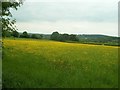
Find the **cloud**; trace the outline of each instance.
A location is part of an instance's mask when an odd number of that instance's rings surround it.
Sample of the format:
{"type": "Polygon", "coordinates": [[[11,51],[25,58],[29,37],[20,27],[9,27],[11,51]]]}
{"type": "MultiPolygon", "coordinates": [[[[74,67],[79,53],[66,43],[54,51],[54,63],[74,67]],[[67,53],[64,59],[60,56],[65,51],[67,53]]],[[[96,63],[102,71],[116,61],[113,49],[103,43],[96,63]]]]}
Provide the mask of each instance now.
{"type": "Polygon", "coordinates": [[[61,33],[78,33],[83,34],[81,33],[92,34],[102,34],[118,36],[118,29],[117,25],[118,17],[118,12],[117,7],[118,5],[117,0],[94,0],[75,0],[73,3],[73,0],[70,0],[69,2],[66,0],[65,1],[65,2],[62,0],[56,0],[55,2],[51,2],[51,0],[48,3],[48,0],[43,0],[45,1],[40,0],[39,2],[28,2],[28,0],[16,11],[11,11],[13,12],[13,16],[16,18],[19,31],[22,31],[27,30],[28,32],[47,33],[51,33],[54,31],[58,31],[61,33]]]}
{"type": "Polygon", "coordinates": [[[104,3],[100,2],[102,3],[90,2],[92,3],[78,2],[72,2],[74,3],[68,2],[59,2],[61,3],[53,2],[38,2],[40,3],[34,2],[25,2],[23,6],[18,9],[19,10],[15,12],[14,10],[13,14],[15,18],[16,18],[18,22],[26,22],[47,21],[51,21],[66,20],[70,21],[74,20],[79,21],[87,21],[104,22],[117,22],[117,3],[115,7],[114,4],[104,3]]]}
{"type": "Polygon", "coordinates": [[[120,0],[26,0],[26,2],[90,2],[88,3],[93,2],[94,2],[101,3],[99,2],[109,3],[118,2],[120,0]]]}
{"type": "Polygon", "coordinates": [[[26,30],[29,32],[42,33],[46,34],[50,33],[49,34],[53,32],[53,31],[57,31],[61,33],[67,33],[82,34],[104,34],[109,35],[118,36],[117,25],[117,23],[112,23],[106,22],[108,23],[104,22],[103,23],[97,22],[99,23],[91,22],[92,23],[88,22],[78,22],[74,21],[76,22],[60,21],[56,21],[58,22],[42,22],[26,23],[17,23],[17,25],[19,29],[19,31],[23,31],[22,32],[26,30]]]}

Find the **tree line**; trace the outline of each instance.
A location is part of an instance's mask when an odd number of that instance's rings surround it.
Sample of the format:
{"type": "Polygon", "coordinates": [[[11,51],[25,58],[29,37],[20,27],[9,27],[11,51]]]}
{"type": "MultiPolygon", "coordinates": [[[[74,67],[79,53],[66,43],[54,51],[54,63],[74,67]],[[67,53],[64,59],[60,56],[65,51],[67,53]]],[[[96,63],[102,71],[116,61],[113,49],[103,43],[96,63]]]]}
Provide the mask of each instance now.
{"type": "MultiPolygon", "coordinates": [[[[30,34],[26,31],[22,32],[24,33],[19,33],[19,32],[15,30],[13,31],[3,31],[2,34],[3,38],[8,37],[22,38],[28,38],[41,39],[43,38],[43,34],[30,34]]],[[[70,34],[71,35],[67,34],[60,34],[57,32],[53,32],[50,36],[50,40],[61,41],[65,42],[66,41],[79,41],[78,37],[76,36],[78,35],[70,34]]]]}
{"type": "Polygon", "coordinates": [[[24,33],[19,33],[19,32],[15,30],[13,31],[4,31],[2,32],[2,36],[3,38],[8,37],[21,38],[29,38],[38,39],[42,39],[43,37],[43,35],[41,34],[30,34],[26,31],[22,32],[24,33]]]}
{"type": "Polygon", "coordinates": [[[83,35],[67,34],[61,34],[58,32],[54,32],[50,35],[51,34],[46,35],[48,34],[37,34],[29,33],[26,31],[25,31],[21,33],[19,33],[19,32],[15,30],[16,31],[12,31],[6,30],[8,31],[3,31],[2,34],[3,38],[7,37],[22,38],[27,38],[40,39],[44,39],[57,41],[66,42],[77,42],[87,44],[92,44],[107,45],[116,45],[114,46],[120,45],[118,42],[120,39],[119,37],[106,36],[102,35],[83,35]]]}
{"type": "Polygon", "coordinates": [[[70,34],[60,34],[57,32],[53,32],[50,39],[52,40],[59,41],[79,41],[78,37],[76,36],[78,35],[72,34],[68,35],[70,34]]]}

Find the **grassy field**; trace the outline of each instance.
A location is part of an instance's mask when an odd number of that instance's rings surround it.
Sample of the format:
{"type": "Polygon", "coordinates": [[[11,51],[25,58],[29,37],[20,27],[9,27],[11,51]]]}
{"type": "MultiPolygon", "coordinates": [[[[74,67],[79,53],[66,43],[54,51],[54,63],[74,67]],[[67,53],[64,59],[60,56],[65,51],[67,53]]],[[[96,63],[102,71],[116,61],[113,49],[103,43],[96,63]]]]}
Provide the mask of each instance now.
{"type": "Polygon", "coordinates": [[[3,42],[3,87],[10,88],[65,88],[63,87],[70,88],[113,88],[118,87],[118,47],[111,46],[93,45],[81,44],[71,43],[67,43],[51,41],[40,40],[24,39],[18,39],[14,40],[10,39],[4,39],[3,42]]]}

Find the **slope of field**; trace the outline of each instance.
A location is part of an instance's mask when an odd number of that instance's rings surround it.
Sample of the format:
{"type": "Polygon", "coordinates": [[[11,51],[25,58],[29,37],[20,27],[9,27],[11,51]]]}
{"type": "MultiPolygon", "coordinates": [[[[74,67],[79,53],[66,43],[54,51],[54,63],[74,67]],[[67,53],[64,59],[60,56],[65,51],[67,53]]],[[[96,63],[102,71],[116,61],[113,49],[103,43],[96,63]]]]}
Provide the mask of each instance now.
{"type": "Polygon", "coordinates": [[[3,87],[14,88],[44,88],[55,88],[57,87],[62,88],[66,87],[71,88],[113,88],[118,87],[118,47],[107,46],[93,45],[80,44],[68,43],[50,41],[36,40],[32,40],[28,39],[28,40],[23,39],[15,40],[14,40],[7,39],[3,40],[3,87]]]}

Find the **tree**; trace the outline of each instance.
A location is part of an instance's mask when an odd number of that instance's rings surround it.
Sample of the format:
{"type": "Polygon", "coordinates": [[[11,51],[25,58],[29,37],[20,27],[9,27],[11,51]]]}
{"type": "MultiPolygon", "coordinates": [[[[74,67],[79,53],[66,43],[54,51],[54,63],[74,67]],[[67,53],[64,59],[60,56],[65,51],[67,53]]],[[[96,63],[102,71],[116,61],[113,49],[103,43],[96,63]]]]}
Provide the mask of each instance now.
{"type": "Polygon", "coordinates": [[[76,35],[72,34],[71,35],[67,34],[60,34],[57,32],[53,32],[51,36],[51,40],[62,41],[79,41],[78,37],[76,35]]]}
{"type": "Polygon", "coordinates": [[[12,32],[12,36],[17,37],[19,37],[19,34],[16,30],[12,32]]]}
{"type": "Polygon", "coordinates": [[[52,39],[50,40],[57,40],[58,42],[60,34],[57,32],[53,32],[50,38],[52,39]]]}
{"type": "Polygon", "coordinates": [[[43,35],[41,34],[33,34],[32,33],[31,38],[40,39],[44,38],[43,37],[43,35]]]}
{"type": "Polygon", "coordinates": [[[42,39],[43,37],[42,33],[41,35],[40,33],[39,38],[42,39]]]}
{"type": "Polygon", "coordinates": [[[2,32],[2,37],[5,37],[3,38],[7,37],[11,37],[12,33],[11,31],[6,30],[2,32]]]}
{"type": "Polygon", "coordinates": [[[2,3],[2,11],[1,15],[2,17],[1,18],[2,22],[0,22],[0,23],[2,26],[2,32],[3,34],[2,35],[6,34],[4,32],[8,30],[9,31],[13,31],[17,30],[16,25],[15,27],[16,20],[14,19],[12,19],[12,14],[10,10],[10,9],[14,9],[17,10],[18,8],[18,6],[19,8],[22,3],[23,5],[23,1],[21,0],[16,0],[18,1],[14,0],[7,0],[7,2],[5,2],[5,0],[4,1],[3,3],[3,1],[1,2],[0,3],[2,3]]]}
{"type": "Polygon", "coordinates": [[[79,40],[76,35],[72,34],[70,35],[69,36],[69,40],[74,41],[79,41],[79,40]]]}
{"type": "Polygon", "coordinates": [[[25,30],[22,34],[21,36],[20,34],[20,37],[25,38],[29,38],[29,36],[27,32],[25,30]]]}
{"type": "Polygon", "coordinates": [[[61,41],[68,41],[69,39],[69,34],[61,34],[61,41]]]}
{"type": "Polygon", "coordinates": [[[36,34],[32,34],[31,38],[37,38],[36,34]]]}

